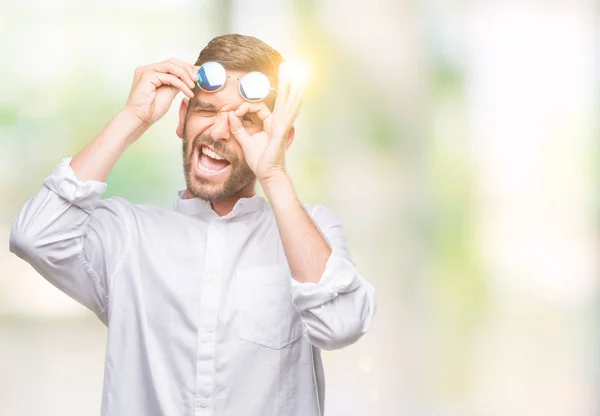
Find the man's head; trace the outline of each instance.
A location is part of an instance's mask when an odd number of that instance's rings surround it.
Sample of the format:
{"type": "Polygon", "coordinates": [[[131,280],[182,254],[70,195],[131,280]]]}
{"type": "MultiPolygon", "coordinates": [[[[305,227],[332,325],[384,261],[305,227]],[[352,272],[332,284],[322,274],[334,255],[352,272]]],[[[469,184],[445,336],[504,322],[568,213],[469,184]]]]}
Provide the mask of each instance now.
{"type": "MultiPolygon", "coordinates": [[[[188,192],[197,197],[212,201],[230,197],[240,194],[249,189],[253,190],[255,176],[246,163],[242,149],[236,140],[232,137],[228,121],[228,113],[237,109],[244,101],[239,92],[239,80],[229,77],[222,90],[212,93],[205,92],[196,86],[194,98],[188,101],[185,97],[181,104],[177,132],[183,143],[184,170],[188,192]]],[[[241,78],[246,72],[259,71],[269,78],[272,87],[277,88],[279,67],[283,59],[279,53],[265,43],[254,37],[233,34],[213,38],[201,52],[195,64],[199,66],[206,62],[215,61],[223,65],[229,75],[241,78]]],[[[249,113],[242,117],[242,125],[250,135],[262,130],[262,123],[256,114],[249,113]]],[[[275,98],[273,93],[264,100],[268,107],[272,110],[275,98]]]]}

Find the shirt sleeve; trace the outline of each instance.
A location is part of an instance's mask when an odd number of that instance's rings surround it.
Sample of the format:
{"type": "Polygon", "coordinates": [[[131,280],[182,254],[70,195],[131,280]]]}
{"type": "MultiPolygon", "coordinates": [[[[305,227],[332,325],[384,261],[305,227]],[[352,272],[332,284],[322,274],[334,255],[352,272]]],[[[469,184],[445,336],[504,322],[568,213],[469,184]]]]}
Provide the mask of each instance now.
{"type": "Polygon", "coordinates": [[[44,181],[44,186],[26,203],[12,227],[10,235],[10,251],[31,264],[42,276],[59,289],[95,313],[106,325],[108,320],[108,304],[110,285],[110,277],[114,272],[121,258],[126,252],[126,229],[125,225],[126,205],[120,198],[102,200],[101,196],[106,189],[106,183],[94,181],[78,181],[70,165],[71,158],[65,158],[44,181]]]}
{"type": "Polygon", "coordinates": [[[313,211],[311,218],[331,247],[332,252],[326,264],[325,270],[318,283],[301,283],[292,279],[292,299],[296,307],[300,311],[307,335],[312,344],[322,349],[332,349],[341,348],[357,341],[369,328],[376,309],[375,290],[358,271],[351,260],[346,238],[342,225],[333,211],[319,204],[313,211]]]}

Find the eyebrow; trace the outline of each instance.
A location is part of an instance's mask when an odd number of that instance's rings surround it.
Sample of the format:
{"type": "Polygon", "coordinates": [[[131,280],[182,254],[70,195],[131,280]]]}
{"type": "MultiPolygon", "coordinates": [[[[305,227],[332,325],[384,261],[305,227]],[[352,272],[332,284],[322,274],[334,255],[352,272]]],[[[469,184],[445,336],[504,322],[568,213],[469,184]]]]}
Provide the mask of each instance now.
{"type": "Polygon", "coordinates": [[[217,107],[214,104],[200,100],[193,100],[192,104],[192,108],[195,109],[200,108],[198,109],[213,110],[217,111],[217,107]]]}

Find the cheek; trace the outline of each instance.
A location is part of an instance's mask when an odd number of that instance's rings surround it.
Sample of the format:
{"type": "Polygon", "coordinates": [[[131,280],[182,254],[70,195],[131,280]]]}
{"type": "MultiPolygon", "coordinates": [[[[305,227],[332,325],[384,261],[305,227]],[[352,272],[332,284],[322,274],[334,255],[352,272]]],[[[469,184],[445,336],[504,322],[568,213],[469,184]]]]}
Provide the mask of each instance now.
{"type": "Polygon", "coordinates": [[[205,117],[191,116],[187,121],[185,126],[186,136],[192,139],[201,134],[211,126],[215,123],[216,117],[205,117]]]}
{"type": "Polygon", "coordinates": [[[232,139],[229,144],[229,148],[230,152],[235,154],[236,158],[237,165],[244,162],[245,161],[245,157],[242,149],[239,143],[234,139],[232,139]]]}

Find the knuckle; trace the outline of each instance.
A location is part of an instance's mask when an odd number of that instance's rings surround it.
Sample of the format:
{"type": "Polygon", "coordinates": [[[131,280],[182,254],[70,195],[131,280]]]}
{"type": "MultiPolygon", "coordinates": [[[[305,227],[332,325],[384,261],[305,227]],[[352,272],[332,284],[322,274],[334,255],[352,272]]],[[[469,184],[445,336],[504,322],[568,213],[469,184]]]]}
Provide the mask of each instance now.
{"type": "Polygon", "coordinates": [[[181,70],[180,62],[177,59],[173,58],[169,58],[167,62],[171,64],[174,68],[175,69],[179,71],[180,70],[181,70]]]}
{"type": "Polygon", "coordinates": [[[150,79],[153,74],[153,72],[151,71],[142,70],[137,74],[139,75],[141,79],[150,79]]]}

